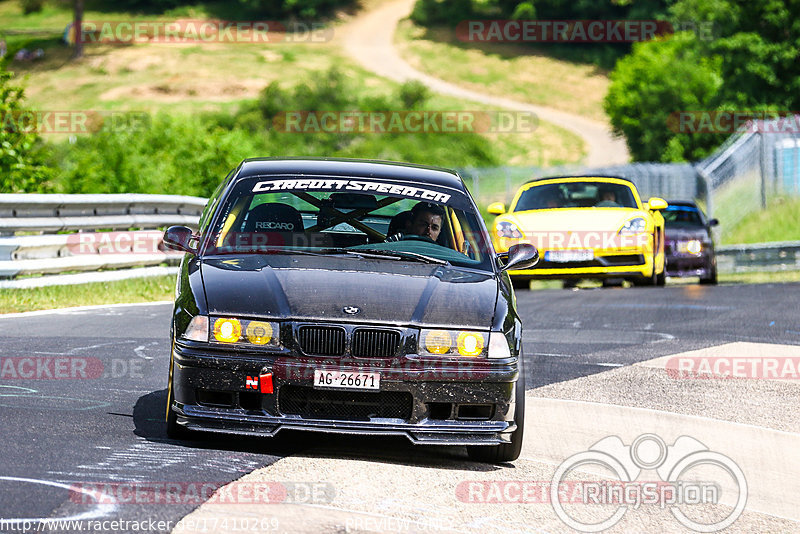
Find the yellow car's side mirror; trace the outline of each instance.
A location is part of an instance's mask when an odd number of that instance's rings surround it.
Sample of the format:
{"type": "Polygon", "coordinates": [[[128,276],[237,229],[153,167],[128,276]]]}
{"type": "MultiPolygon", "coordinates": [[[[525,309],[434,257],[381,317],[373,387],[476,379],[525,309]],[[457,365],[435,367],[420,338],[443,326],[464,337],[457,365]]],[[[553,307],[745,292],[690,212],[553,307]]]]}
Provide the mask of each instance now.
{"type": "Polygon", "coordinates": [[[496,215],[500,215],[505,213],[505,205],[501,202],[494,202],[487,207],[487,211],[492,214],[496,215]]]}
{"type": "Polygon", "coordinates": [[[668,203],[664,199],[657,197],[651,197],[647,203],[649,210],[663,210],[668,207],[668,203]]]}

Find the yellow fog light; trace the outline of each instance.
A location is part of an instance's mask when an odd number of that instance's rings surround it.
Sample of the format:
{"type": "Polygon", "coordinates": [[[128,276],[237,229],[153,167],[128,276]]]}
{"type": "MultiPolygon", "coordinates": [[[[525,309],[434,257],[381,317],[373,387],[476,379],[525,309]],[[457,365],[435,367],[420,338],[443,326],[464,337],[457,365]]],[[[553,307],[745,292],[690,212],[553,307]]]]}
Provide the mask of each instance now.
{"type": "Polygon", "coordinates": [[[270,342],[273,336],[273,328],[269,323],[258,321],[252,321],[247,324],[246,333],[247,338],[250,343],[258,345],[264,345],[270,342]]]}
{"type": "Polygon", "coordinates": [[[481,354],[485,345],[484,338],[482,334],[475,332],[469,332],[463,331],[458,334],[457,343],[458,351],[461,356],[475,357],[481,354]]]}
{"type": "Polygon", "coordinates": [[[228,318],[220,318],[215,321],[213,330],[214,336],[217,341],[228,343],[235,343],[241,338],[242,330],[240,321],[238,319],[228,318]]]}
{"type": "Polygon", "coordinates": [[[450,352],[452,347],[452,339],[449,332],[442,330],[431,330],[426,333],[424,340],[425,349],[430,353],[435,354],[446,354],[450,352]]]}

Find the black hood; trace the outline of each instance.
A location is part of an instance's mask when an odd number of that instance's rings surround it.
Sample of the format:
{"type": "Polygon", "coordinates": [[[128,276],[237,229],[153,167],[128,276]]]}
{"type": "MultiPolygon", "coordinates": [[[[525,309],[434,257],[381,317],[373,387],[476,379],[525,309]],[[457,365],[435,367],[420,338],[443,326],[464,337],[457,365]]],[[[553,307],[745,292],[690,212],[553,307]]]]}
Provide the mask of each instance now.
{"type": "Polygon", "coordinates": [[[446,266],[391,260],[379,260],[354,257],[324,257],[324,268],[319,257],[294,255],[248,255],[204,259],[201,268],[209,314],[214,315],[350,322],[427,326],[457,325],[465,328],[488,329],[492,325],[498,293],[498,280],[490,273],[483,274],[446,266]],[[355,315],[348,315],[342,309],[353,305],[361,310],[355,315]]]}

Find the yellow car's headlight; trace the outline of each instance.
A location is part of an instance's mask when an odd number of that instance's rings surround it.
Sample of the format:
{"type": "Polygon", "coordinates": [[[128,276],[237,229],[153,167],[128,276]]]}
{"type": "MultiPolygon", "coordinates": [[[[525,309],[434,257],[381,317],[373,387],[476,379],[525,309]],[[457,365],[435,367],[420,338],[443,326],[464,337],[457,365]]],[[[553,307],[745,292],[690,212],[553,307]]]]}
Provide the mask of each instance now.
{"type": "Polygon", "coordinates": [[[421,333],[419,351],[421,355],[460,357],[485,357],[488,334],[484,332],[461,330],[427,329],[423,329],[421,333]]]}
{"type": "Polygon", "coordinates": [[[495,231],[498,237],[507,238],[519,239],[524,237],[523,233],[519,229],[516,225],[510,222],[506,221],[499,221],[495,226],[495,231]]]}
{"type": "Polygon", "coordinates": [[[627,234],[636,234],[641,233],[646,231],[647,223],[645,219],[641,217],[636,217],[629,220],[622,226],[618,233],[622,235],[627,234]]]}

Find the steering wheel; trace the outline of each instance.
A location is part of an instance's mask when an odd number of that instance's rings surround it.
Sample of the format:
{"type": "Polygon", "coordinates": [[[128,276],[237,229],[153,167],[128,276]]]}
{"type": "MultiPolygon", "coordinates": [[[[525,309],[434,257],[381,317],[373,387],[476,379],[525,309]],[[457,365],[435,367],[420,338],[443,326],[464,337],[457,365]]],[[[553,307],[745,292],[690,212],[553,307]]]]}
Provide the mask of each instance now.
{"type": "Polygon", "coordinates": [[[423,236],[414,234],[404,234],[399,240],[406,241],[420,241],[434,244],[438,243],[427,236],[423,236]]]}

